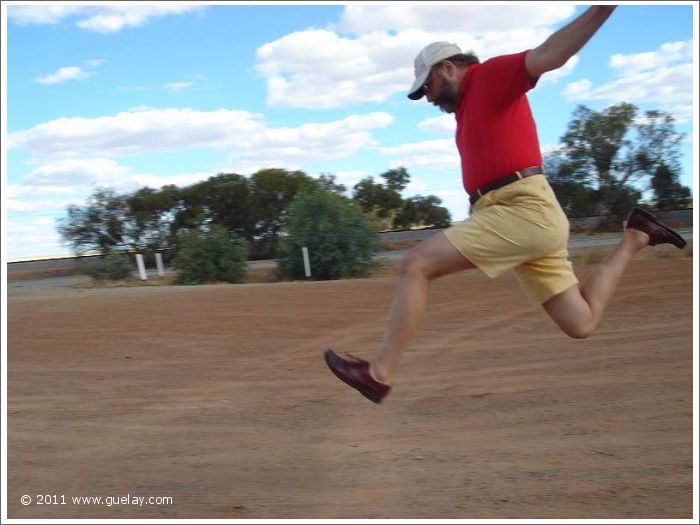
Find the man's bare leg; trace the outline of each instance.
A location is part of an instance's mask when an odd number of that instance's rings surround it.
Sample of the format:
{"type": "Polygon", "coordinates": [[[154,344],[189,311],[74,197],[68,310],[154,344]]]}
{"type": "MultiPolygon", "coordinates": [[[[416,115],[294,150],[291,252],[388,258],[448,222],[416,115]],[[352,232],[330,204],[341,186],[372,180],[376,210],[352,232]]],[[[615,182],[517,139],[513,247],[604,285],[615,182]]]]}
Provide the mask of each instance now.
{"type": "Polygon", "coordinates": [[[589,336],[597,327],[604,311],[618,284],[621,277],[634,255],[649,243],[649,236],[644,232],[634,229],[626,229],[620,242],[598,267],[590,274],[583,284],[572,287],[542,304],[544,309],[566,334],[575,338],[584,338],[589,336]]]}
{"type": "Polygon", "coordinates": [[[439,277],[476,267],[458,251],[447,238],[444,233],[440,232],[410,250],[402,261],[400,276],[396,293],[389,312],[387,327],[379,356],[370,363],[370,373],[374,379],[382,383],[389,384],[397,366],[399,358],[417,329],[425,311],[431,282],[439,277]]]}

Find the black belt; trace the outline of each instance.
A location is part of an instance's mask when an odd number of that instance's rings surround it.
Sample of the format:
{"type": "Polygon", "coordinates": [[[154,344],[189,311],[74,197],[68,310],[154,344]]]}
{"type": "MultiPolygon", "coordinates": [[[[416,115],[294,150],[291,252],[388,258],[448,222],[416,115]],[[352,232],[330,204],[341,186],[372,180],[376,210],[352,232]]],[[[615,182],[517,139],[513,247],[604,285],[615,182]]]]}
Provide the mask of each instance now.
{"type": "Polygon", "coordinates": [[[497,180],[477,190],[474,194],[470,195],[470,204],[473,205],[484,195],[489,192],[507,185],[518,180],[535,175],[543,174],[543,170],[542,166],[533,166],[513,173],[507,176],[497,180]]]}

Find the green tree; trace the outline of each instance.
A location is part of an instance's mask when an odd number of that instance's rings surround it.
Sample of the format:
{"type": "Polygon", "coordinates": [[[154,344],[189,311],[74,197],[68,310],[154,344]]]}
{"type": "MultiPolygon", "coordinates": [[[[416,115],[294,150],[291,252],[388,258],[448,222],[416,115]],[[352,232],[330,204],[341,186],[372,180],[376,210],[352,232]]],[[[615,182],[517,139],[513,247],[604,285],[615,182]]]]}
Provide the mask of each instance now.
{"type": "Polygon", "coordinates": [[[413,226],[444,228],[449,227],[451,223],[451,217],[449,211],[445,208],[439,205],[443,202],[437,197],[432,195],[425,197],[419,195],[405,200],[403,207],[394,221],[394,228],[407,228],[413,226]]]}
{"type": "Polygon", "coordinates": [[[576,109],[566,131],[561,140],[564,148],[561,158],[547,174],[556,182],[557,197],[565,196],[563,205],[583,209],[583,199],[589,197],[596,206],[596,214],[602,217],[601,227],[619,224],[620,219],[626,215],[631,207],[638,204],[644,192],[652,188],[651,179],[662,164],[674,170],[679,156],[678,145],[683,136],[674,131],[672,117],[660,111],[648,111],[641,117],[637,116],[638,109],[632,104],[620,103],[596,112],[582,105],[576,109]]]}
{"type": "Polygon", "coordinates": [[[405,167],[399,167],[399,168],[386,171],[380,176],[386,180],[386,187],[389,189],[400,193],[404,190],[410,181],[410,176],[405,167]]]}
{"type": "Polygon", "coordinates": [[[252,214],[251,190],[249,180],[242,176],[234,173],[222,173],[186,187],[180,191],[180,197],[173,210],[175,218],[172,230],[176,236],[182,230],[186,230],[212,224],[220,224],[233,233],[247,239],[252,239],[254,232],[254,226],[255,220],[252,214]]]}
{"type": "Polygon", "coordinates": [[[302,255],[302,247],[308,247],[312,277],[318,280],[324,280],[367,276],[374,266],[373,256],[379,250],[379,243],[375,232],[361,211],[349,200],[334,193],[317,188],[310,188],[295,199],[288,212],[285,233],[280,242],[280,249],[278,257],[280,273],[287,278],[298,279],[305,277],[302,255]]]}
{"type": "Polygon", "coordinates": [[[173,261],[173,265],[178,271],[176,279],[176,284],[199,284],[217,282],[239,283],[243,281],[245,277],[247,256],[247,244],[245,240],[230,232],[225,227],[218,225],[212,225],[208,227],[190,230],[182,233],[178,246],[177,254],[173,261]]]}
{"type": "Polygon", "coordinates": [[[106,254],[114,251],[132,247],[132,240],[128,235],[125,223],[129,215],[129,209],[125,197],[117,194],[113,189],[97,188],[89,198],[85,206],[72,205],[68,206],[66,216],[58,221],[57,229],[63,242],[70,246],[77,255],[94,249],[106,254]]]}
{"type": "Polygon", "coordinates": [[[395,216],[401,208],[403,204],[403,200],[399,192],[374,182],[374,178],[369,177],[363,179],[354,186],[353,200],[360,206],[363,211],[373,217],[378,224],[380,229],[387,229],[391,228],[395,216]]]}
{"type": "Polygon", "coordinates": [[[666,165],[673,171],[680,172],[680,145],[686,134],[676,132],[674,126],[674,118],[670,115],[657,110],[650,110],[636,121],[637,139],[637,146],[634,153],[637,164],[635,168],[649,174],[660,165],[666,165]]]}
{"type": "Polygon", "coordinates": [[[253,174],[250,179],[251,191],[251,213],[255,220],[254,227],[254,238],[263,241],[277,241],[285,221],[284,213],[299,192],[313,185],[313,179],[300,170],[291,172],[283,169],[264,169],[253,174]]]}
{"type": "Polygon", "coordinates": [[[591,186],[587,178],[580,173],[576,173],[572,164],[562,157],[561,152],[554,152],[544,157],[544,170],[547,175],[548,180],[562,208],[569,217],[589,217],[597,214],[597,193],[591,186]]]}
{"type": "Polygon", "coordinates": [[[133,267],[128,255],[114,252],[107,255],[101,256],[96,260],[91,262],[88,266],[88,272],[91,277],[96,280],[117,280],[128,279],[133,274],[133,267]]]}
{"type": "Polygon", "coordinates": [[[228,231],[246,239],[252,239],[254,232],[254,218],[251,212],[251,186],[248,179],[240,175],[231,173],[232,174],[220,174],[207,180],[204,186],[204,190],[201,195],[206,223],[217,224],[225,227],[228,231]]]}
{"type": "Polygon", "coordinates": [[[577,108],[565,134],[562,139],[568,155],[568,163],[573,175],[577,178],[583,175],[590,179],[597,193],[598,214],[615,222],[629,210],[618,207],[628,200],[620,196],[629,194],[627,183],[634,171],[622,165],[624,152],[631,145],[626,136],[636,114],[636,107],[630,104],[622,103],[597,112],[581,105],[577,108]]]}
{"type": "Polygon", "coordinates": [[[379,175],[387,182],[384,184],[375,182],[373,177],[368,177],[362,180],[354,186],[354,191],[353,198],[362,208],[365,212],[372,213],[380,219],[392,219],[403,206],[403,200],[401,194],[410,180],[410,176],[405,168],[401,168],[389,170],[379,175]]]}
{"type": "Polygon", "coordinates": [[[315,181],[321,189],[335,193],[340,195],[344,195],[347,191],[347,187],[343,185],[336,182],[336,175],[330,174],[321,174],[319,178],[315,181]]]}
{"type": "Polygon", "coordinates": [[[681,165],[680,160],[680,145],[686,134],[676,132],[674,125],[674,119],[671,115],[655,110],[647,111],[637,124],[638,144],[635,153],[635,158],[638,170],[651,176],[650,188],[653,193],[656,209],[667,210],[687,206],[690,196],[690,189],[680,184],[681,165]]]}
{"type": "Polygon", "coordinates": [[[662,163],[657,166],[654,174],[651,183],[655,198],[655,204],[657,209],[662,210],[670,210],[687,206],[691,200],[691,196],[689,188],[682,186],[679,182],[677,173],[673,171],[670,167],[662,163]]]}
{"type": "Polygon", "coordinates": [[[128,210],[125,217],[124,226],[129,238],[133,239],[132,248],[150,254],[170,247],[170,238],[173,219],[172,211],[176,204],[178,197],[178,190],[176,186],[168,185],[158,190],[146,187],[140,189],[124,197],[128,210]]]}
{"type": "Polygon", "coordinates": [[[171,227],[171,235],[172,245],[176,247],[180,234],[186,231],[199,228],[209,222],[205,203],[205,199],[207,191],[207,181],[202,181],[180,189],[178,197],[172,210],[173,216],[173,221],[171,227]]]}
{"type": "Polygon", "coordinates": [[[384,184],[375,182],[374,177],[368,177],[362,180],[354,186],[353,199],[369,217],[376,230],[385,230],[395,228],[405,228],[413,226],[423,226],[446,227],[450,226],[451,218],[448,210],[440,205],[442,201],[438,197],[431,195],[425,197],[419,195],[403,200],[401,193],[407,186],[410,181],[410,176],[406,168],[401,167],[383,172],[380,177],[386,181],[384,184]]]}

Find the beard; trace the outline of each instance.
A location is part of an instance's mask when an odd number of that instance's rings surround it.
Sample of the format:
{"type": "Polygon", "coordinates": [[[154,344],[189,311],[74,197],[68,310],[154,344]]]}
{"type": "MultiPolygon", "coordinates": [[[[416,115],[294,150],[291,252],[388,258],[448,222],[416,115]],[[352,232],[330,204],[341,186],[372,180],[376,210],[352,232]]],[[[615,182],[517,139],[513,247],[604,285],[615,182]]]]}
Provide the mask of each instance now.
{"type": "Polygon", "coordinates": [[[459,88],[449,83],[448,79],[441,75],[443,82],[441,83],[442,88],[434,98],[432,103],[436,106],[440,108],[441,111],[450,114],[455,113],[459,97],[459,88]]]}

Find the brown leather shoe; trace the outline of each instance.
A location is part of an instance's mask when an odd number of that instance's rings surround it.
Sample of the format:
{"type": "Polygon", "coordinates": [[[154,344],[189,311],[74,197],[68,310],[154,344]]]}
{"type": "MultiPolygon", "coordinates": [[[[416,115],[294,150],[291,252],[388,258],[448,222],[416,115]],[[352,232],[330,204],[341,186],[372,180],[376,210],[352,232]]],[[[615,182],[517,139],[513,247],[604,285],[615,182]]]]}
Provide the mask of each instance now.
{"type": "Polygon", "coordinates": [[[687,243],[679,234],[659,221],[654,215],[643,209],[635,207],[631,212],[627,221],[627,228],[631,228],[639,230],[650,236],[649,246],[653,246],[659,244],[668,243],[672,244],[679,248],[684,248],[687,243]]]}
{"type": "Polygon", "coordinates": [[[329,349],[324,352],[325,361],[332,372],[345,383],[359,391],[363,395],[375,403],[380,403],[389,392],[390,386],[376,381],[371,376],[369,372],[369,362],[352,356],[348,359],[338,356],[333,350],[329,349]]]}

